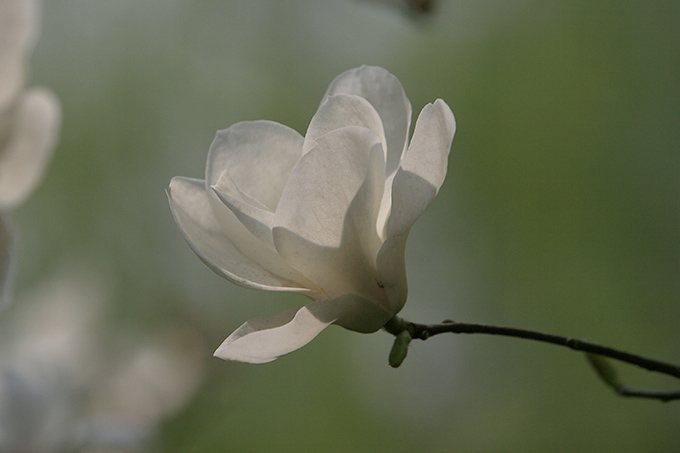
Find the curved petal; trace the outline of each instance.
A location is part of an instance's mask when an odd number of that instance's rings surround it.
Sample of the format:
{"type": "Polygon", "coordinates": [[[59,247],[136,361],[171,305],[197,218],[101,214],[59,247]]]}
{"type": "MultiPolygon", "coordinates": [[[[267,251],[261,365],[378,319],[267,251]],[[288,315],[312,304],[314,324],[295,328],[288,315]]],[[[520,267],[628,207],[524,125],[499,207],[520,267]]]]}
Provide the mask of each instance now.
{"type": "Polygon", "coordinates": [[[15,248],[13,239],[10,231],[4,218],[0,217],[0,310],[7,308],[10,304],[12,299],[16,269],[15,248]]]}
{"type": "Polygon", "coordinates": [[[384,291],[389,302],[389,308],[395,315],[401,310],[407,301],[408,289],[405,261],[405,247],[408,234],[390,236],[384,243],[379,252],[377,258],[378,277],[382,283],[384,291]]]}
{"type": "Polygon", "coordinates": [[[281,356],[297,350],[308,343],[329,325],[333,323],[334,319],[324,317],[323,313],[317,314],[314,308],[315,301],[298,310],[288,310],[276,316],[265,318],[257,318],[246,322],[230,335],[215,351],[214,356],[224,359],[249,363],[265,363],[270,362],[281,356]]]}
{"type": "Polygon", "coordinates": [[[378,275],[384,286],[395,314],[401,309],[406,300],[407,291],[404,255],[407,236],[413,224],[435,197],[444,180],[446,173],[448,155],[455,131],[455,119],[447,104],[439,98],[435,103],[426,105],[418,119],[411,143],[395,176],[392,187],[392,206],[388,237],[378,253],[377,261],[378,275]]]}
{"type": "Polygon", "coordinates": [[[367,298],[356,294],[347,294],[330,301],[335,301],[335,306],[340,308],[335,324],[352,331],[363,333],[372,333],[382,328],[394,315],[391,311],[367,298]]]}
{"type": "Polygon", "coordinates": [[[210,147],[206,169],[206,186],[208,190],[215,185],[223,172],[228,171],[239,190],[257,200],[273,212],[290,173],[301,155],[304,138],[297,132],[281,124],[269,121],[251,121],[238,123],[224,130],[218,132],[210,147]]]}
{"type": "Polygon", "coordinates": [[[331,298],[350,292],[362,294],[376,301],[384,299],[379,282],[369,276],[375,274],[375,258],[381,242],[376,231],[376,222],[384,181],[384,156],[379,138],[370,130],[358,127],[346,127],[329,133],[319,138],[315,148],[303,156],[291,173],[291,178],[283,193],[274,218],[273,228],[274,242],[279,254],[296,269],[313,281],[331,298]]]}
{"type": "Polygon", "coordinates": [[[418,118],[411,142],[393,182],[393,195],[392,213],[390,219],[390,236],[406,233],[417,219],[432,201],[438,192],[445,178],[447,170],[448,157],[456,126],[454,116],[447,104],[439,98],[433,103],[425,106],[418,118]]]}
{"type": "Polygon", "coordinates": [[[410,102],[406,96],[401,84],[396,77],[381,67],[369,66],[364,65],[344,72],[335,78],[330,84],[324,97],[324,102],[327,97],[342,94],[351,94],[359,96],[370,102],[381,118],[387,145],[387,169],[386,173],[388,177],[396,171],[402,156],[406,148],[412,113],[410,102]]]}
{"type": "Polygon", "coordinates": [[[4,111],[17,95],[24,82],[27,54],[30,50],[37,34],[37,18],[39,11],[37,2],[26,0],[5,0],[0,2],[0,112],[4,111]]]}
{"type": "Polygon", "coordinates": [[[250,204],[262,210],[268,210],[268,208],[260,202],[240,190],[236,185],[228,171],[224,171],[219,178],[216,184],[211,187],[213,189],[245,203],[250,204]]]}
{"type": "Polygon", "coordinates": [[[288,291],[302,293],[313,297],[316,293],[314,284],[292,269],[284,276],[276,274],[244,255],[226,234],[214,216],[204,186],[204,180],[175,177],[171,181],[168,191],[169,202],[176,222],[194,252],[217,274],[241,286],[258,289],[278,291],[288,291]]]}
{"type": "Polygon", "coordinates": [[[25,93],[20,99],[9,125],[8,136],[3,148],[0,153],[0,208],[9,209],[20,204],[30,195],[41,179],[49,161],[58,136],[61,114],[59,102],[52,93],[44,89],[34,89],[25,93]]]}
{"type": "MultiPolygon", "coordinates": [[[[318,294],[319,289],[314,283],[295,269],[280,256],[275,248],[270,248],[269,244],[261,240],[244,225],[239,218],[219,197],[212,189],[204,190],[208,204],[212,211],[212,217],[221,228],[224,237],[244,256],[251,261],[272,274],[279,276],[285,280],[295,282],[295,285],[312,290],[312,293],[306,294],[312,298],[318,298],[313,294],[318,294]]],[[[250,224],[251,229],[258,226],[250,224]]],[[[247,199],[244,193],[243,198],[247,199]]]]}
{"type": "Polygon", "coordinates": [[[294,351],[306,345],[328,326],[334,323],[343,323],[351,327],[359,327],[355,330],[367,333],[377,331],[391,318],[392,314],[362,297],[354,295],[346,295],[335,299],[314,301],[299,309],[291,309],[272,317],[258,318],[248,321],[242,325],[225,340],[213,354],[221,359],[252,363],[265,363],[270,362],[281,356],[294,351]]]}
{"type": "MultiPolygon", "coordinates": [[[[231,210],[238,219],[248,230],[253,235],[268,246],[271,250],[275,252],[275,248],[272,233],[272,225],[274,214],[266,210],[243,201],[234,197],[229,193],[220,189],[219,185],[215,185],[212,189],[223,203],[231,210]]],[[[222,176],[229,176],[225,171],[222,176]]],[[[220,182],[224,179],[220,177],[220,182]]]]}
{"type": "Polygon", "coordinates": [[[372,130],[380,139],[386,147],[386,142],[381,119],[373,106],[365,99],[355,95],[341,94],[327,97],[326,99],[312,119],[305,135],[302,153],[306,153],[315,146],[316,139],[333,130],[348,126],[360,126],[372,130]]]}
{"type": "MultiPolygon", "coordinates": [[[[379,169],[371,168],[384,161],[379,137],[369,129],[353,126],[335,130],[317,139],[315,148],[303,156],[291,173],[290,178],[283,192],[275,213],[275,226],[284,227],[301,235],[315,244],[331,247],[339,247],[343,236],[345,218],[350,205],[367,178],[379,169]]],[[[375,200],[366,199],[365,202],[373,204],[375,200]]]]}

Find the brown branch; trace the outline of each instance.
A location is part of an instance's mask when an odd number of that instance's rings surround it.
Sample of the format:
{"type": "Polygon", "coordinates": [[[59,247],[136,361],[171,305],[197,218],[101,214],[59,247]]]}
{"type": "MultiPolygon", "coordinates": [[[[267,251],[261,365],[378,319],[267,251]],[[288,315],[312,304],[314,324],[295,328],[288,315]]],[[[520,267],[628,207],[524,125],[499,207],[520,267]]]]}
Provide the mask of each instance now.
{"type": "Polygon", "coordinates": [[[650,371],[680,378],[680,367],[634,354],[582,340],[534,331],[522,329],[472,323],[461,323],[447,320],[440,324],[418,324],[395,317],[384,326],[385,330],[401,339],[398,345],[396,341],[390,356],[390,365],[397,367],[401,364],[406,355],[408,342],[404,340],[406,331],[411,339],[425,340],[432,336],[444,333],[467,334],[474,334],[478,333],[520,338],[559,345],[587,353],[591,363],[601,378],[620,395],[630,397],[636,397],[668,401],[680,399],[680,391],[662,392],[632,389],[620,383],[615,371],[601,356],[635,365],[650,371]]]}

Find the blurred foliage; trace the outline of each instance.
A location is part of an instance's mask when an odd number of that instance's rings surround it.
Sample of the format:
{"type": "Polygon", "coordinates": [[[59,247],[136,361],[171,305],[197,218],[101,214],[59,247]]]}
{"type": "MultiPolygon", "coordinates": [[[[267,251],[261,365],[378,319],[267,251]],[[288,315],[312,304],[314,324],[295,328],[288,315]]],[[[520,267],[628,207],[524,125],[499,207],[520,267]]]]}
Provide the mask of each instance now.
{"type": "MultiPolygon", "coordinates": [[[[153,331],[167,325],[189,325],[205,337],[206,384],[192,403],[165,424],[155,447],[158,451],[525,451],[676,451],[680,446],[680,405],[620,399],[606,389],[577,353],[509,339],[449,336],[414,343],[401,369],[386,365],[392,338],[383,332],[365,336],[333,328],[296,353],[260,367],[228,363],[209,357],[222,340],[243,321],[301,303],[297,296],[245,291],[217,277],[194,256],[175,226],[163,192],[173,175],[200,177],[214,132],[242,120],[271,119],[304,131],[330,80],[342,71],[361,64],[383,65],[401,80],[417,114],[424,104],[441,96],[452,107],[458,122],[446,181],[439,196],[413,230],[407,254],[411,298],[402,315],[418,322],[438,322],[445,318],[516,326],[584,338],[672,362],[680,362],[680,58],[680,5],[676,2],[441,0],[427,17],[412,17],[400,9],[351,0],[298,1],[132,0],[46,0],[42,36],[32,62],[34,83],[50,86],[65,106],[62,139],[47,177],[31,201],[14,215],[22,233],[19,297],[76,252],[97,260],[113,283],[114,301],[107,308],[108,336],[123,331],[153,331]]],[[[633,386],[669,387],[674,384],[621,366],[622,377],[633,386]]]]}

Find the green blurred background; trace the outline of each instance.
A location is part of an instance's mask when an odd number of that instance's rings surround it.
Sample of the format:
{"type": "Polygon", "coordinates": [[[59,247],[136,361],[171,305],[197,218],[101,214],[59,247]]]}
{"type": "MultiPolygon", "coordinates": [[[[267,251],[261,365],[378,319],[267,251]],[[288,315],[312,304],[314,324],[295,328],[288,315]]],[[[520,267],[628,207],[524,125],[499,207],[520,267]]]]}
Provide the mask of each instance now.
{"type": "MultiPolygon", "coordinates": [[[[571,451],[670,452],[680,450],[680,404],[621,399],[604,387],[578,353],[529,342],[485,336],[442,336],[414,343],[404,365],[395,371],[386,364],[392,337],[383,332],[364,336],[332,327],[303,349],[267,365],[230,364],[210,356],[222,340],[245,320],[304,303],[304,297],[243,290],[217,277],[194,256],[174,224],[164,191],[173,175],[202,178],[207,151],[216,131],[242,120],[271,119],[304,132],[329,82],[342,71],[363,64],[381,65],[400,78],[416,115],[425,104],[441,97],[452,107],[458,123],[445,184],[436,200],[412,230],[407,251],[410,297],[402,316],[417,322],[438,322],[445,318],[521,327],[587,339],[680,364],[680,3],[672,1],[505,1],[440,0],[431,14],[408,13],[399,2],[347,0],[253,1],[183,0],[46,0],[41,38],[32,60],[32,82],[55,90],[64,107],[61,141],[45,180],[30,201],[13,215],[22,237],[17,298],[60,268],[73,255],[83,256],[104,270],[112,291],[101,336],[116,344],[139,333],[160,332],[169,325],[198,331],[204,383],[188,404],[163,421],[150,451],[253,451],[388,452],[401,451],[522,452],[571,451]]],[[[672,389],[678,383],[621,366],[622,377],[632,386],[672,389]]]]}

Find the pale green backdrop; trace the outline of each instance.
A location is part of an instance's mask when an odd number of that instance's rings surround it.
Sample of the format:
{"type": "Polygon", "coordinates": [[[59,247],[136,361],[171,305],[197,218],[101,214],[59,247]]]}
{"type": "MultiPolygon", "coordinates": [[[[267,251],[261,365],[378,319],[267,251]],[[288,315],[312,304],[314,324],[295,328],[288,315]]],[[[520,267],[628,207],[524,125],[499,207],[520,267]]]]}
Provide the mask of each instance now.
{"type": "MultiPolygon", "coordinates": [[[[401,80],[417,114],[426,103],[442,97],[452,108],[458,123],[445,184],[436,200],[412,230],[407,253],[410,299],[402,315],[417,322],[437,322],[447,318],[528,328],[592,340],[680,364],[680,4],[672,1],[505,1],[441,0],[430,17],[404,13],[388,1],[46,0],[41,39],[32,60],[32,82],[51,87],[64,104],[62,138],[47,177],[30,202],[13,215],[22,237],[19,297],[75,255],[86,256],[105,270],[113,291],[102,335],[111,342],[175,325],[199,333],[205,382],[188,404],[162,421],[151,452],[249,451],[390,452],[400,451],[521,452],[673,452],[680,448],[680,403],[625,400],[603,387],[578,353],[519,340],[478,336],[444,336],[413,344],[402,369],[390,369],[386,361],[392,338],[384,332],[364,336],[332,327],[303,349],[265,366],[228,363],[210,356],[222,340],[245,320],[304,303],[303,297],[243,290],[217,277],[194,256],[174,224],[164,191],[173,175],[202,178],[207,151],[215,131],[242,120],[271,119],[304,132],[329,82],[342,71],[365,63],[384,66],[401,80]]],[[[632,385],[672,389],[680,384],[621,366],[622,376],[632,385]]]]}

